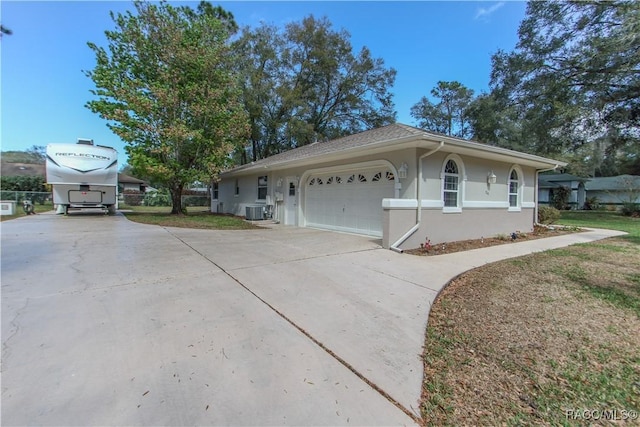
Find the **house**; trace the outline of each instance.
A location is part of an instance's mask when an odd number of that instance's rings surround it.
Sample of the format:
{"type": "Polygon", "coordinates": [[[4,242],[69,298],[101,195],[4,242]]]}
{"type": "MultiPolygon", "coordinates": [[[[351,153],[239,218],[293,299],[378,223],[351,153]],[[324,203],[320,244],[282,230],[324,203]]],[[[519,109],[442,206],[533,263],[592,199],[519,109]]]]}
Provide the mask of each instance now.
{"type": "Polygon", "coordinates": [[[119,193],[123,193],[126,191],[133,191],[143,193],[145,192],[148,186],[144,181],[130,176],[123,173],[118,173],[118,187],[119,193]]]}
{"type": "Polygon", "coordinates": [[[571,209],[582,209],[585,203],[587,195],[586,188],[586,183],[591,179],[578,177],[570,174],[562,173],[564,174],[540,174],[538,180],[538,202],[542,205],[554,205],[554,193],[557,193],[563,187],[568,189],[568,197],[566,202],[571,209]]]}
{"type": "Polygon", "coordinates": [[[640,203],[640,176],[630,175],[621,175],[619,176],[590,178],[586,184],[586,196],[589,198],[596,198],[598,203],[602,205],[616,206],[625,203],[640,203]]]}
{"type": "Polygon", "coordinates": [[[558,191],[562,186],[569,190],[567,204],[572,209],[583,209],[587,199],[595,199],[599,205],[618,206],[626,202],[640,202],[640,176],[624,175],[609,177],[582,178],[569,174],[540,174],[538,181],[538,202],[542,205],[553,205],[554,192],[558,191]]]}
{"type": "Polygon", "coordinates": [[[562,162],[479,143],[432,133],[402,124],[392,124],[327,142],[318,142],[285,152],[221,173],[218,182],[213,184],[212,212],[229,213],[242,216],[257,209],[283,224],[347,232],[381,238],[383,247],[399,250],[417,247],[428,238],[433,243],[477,238],[516,231],[531,231],[536,220],[537,175],[541,171],[567,165],[562,162]]]}

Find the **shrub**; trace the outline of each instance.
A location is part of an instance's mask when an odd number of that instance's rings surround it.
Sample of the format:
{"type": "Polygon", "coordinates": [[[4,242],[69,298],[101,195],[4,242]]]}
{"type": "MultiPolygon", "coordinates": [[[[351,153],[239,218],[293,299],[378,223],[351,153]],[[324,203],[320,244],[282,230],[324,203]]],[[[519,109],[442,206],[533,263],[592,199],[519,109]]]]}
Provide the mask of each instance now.
{"type": "Polygon", "coordinates": [[[560,211],[554,207],[546,206],[541,206],[538,210],[538,222],[544,224],[552,224],[557,221],[560,217],[560,211]]]}
{"type": "Polygon", "coordinates": [[[144,197],[144,206],[172,206],[171,197],[168,190],[159,190],[157,191],[151,191],[146,193],[144,197]]]}
{"type": "Polygon", "coordinates": [[[144,196],[142,195],[144,194],[139,191],[131,190],[124,190],[123,195],[124,203],[129,206],[140,206],[144,196]]]}
{"type": "Polygon", "coordinates": [[[600,209],[600,205],[599,201],[597,197],[587,197],[585,201],[583,208],[585,210],[596,210],[600,209]]]}
{"type": "Polygon", "coordinates": [[[571,193],[571,189],[565,186],[561,186],[553,189],[553,193],[552,198],[553,207],[559,210],[566,210],[570,208],[569,203],[569,197],[571,193]]]}
{"type": "Polygon", "coordinates": [[[621,214],[625,216],[636,217],[640,217],[640,203],[624,202],[621,209],[621,214]]]}

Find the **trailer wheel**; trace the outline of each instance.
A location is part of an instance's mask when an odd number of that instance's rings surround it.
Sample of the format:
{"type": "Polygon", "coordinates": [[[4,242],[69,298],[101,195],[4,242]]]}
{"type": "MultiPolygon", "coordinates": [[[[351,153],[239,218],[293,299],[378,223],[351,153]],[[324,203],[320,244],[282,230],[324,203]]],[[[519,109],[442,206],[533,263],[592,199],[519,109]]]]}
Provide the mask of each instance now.
{"type": "Polygon", "coordinates": [[[109,204],[107,213],[110,215],[115,215],[116,213],[116,206],[114,205],[110,205],[109,204]]]}

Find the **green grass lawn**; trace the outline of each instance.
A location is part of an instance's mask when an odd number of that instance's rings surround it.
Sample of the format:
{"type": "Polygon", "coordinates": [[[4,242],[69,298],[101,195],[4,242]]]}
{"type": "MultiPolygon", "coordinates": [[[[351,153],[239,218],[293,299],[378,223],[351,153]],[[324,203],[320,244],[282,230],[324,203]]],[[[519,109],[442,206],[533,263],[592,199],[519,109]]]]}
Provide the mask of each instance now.
{"type": "Polygon", "coordinates": [[[607,211],[562,211],[560,220],[557,223],[564,225],[621,230],[630,234],[626,236],[640,245],[640,218],[625,217],[617,212],[607,211]]]}
{"type": "Polygon", "coordinates": [[[129,220],[140,223],[162,226],[185,228],[204,229],[227,230],[252,229],[260,228],[246,221],[242,218],[234,216],[210,213],[206,207],[189,207],[187,215],[171,215],[171,207],[146,207],[142,206],[130,207],[123,206],[120,209],[129,220]]]}

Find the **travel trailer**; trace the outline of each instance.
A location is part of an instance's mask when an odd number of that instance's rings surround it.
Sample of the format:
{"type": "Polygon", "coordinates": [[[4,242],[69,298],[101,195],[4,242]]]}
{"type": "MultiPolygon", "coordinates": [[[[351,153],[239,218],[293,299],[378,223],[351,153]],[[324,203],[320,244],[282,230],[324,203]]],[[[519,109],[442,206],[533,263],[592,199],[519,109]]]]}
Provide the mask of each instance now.
{"type": "Polygon", "coordinates": [[[70,208],[89,208],[102,209],[106,213],[114,214],[117,207],[117,152],[114,148],[97,145],[90,139],[79,139],[76,144],[63,143],[57,144],[49,144],[46,149],[46,173],[47,183],[52,185],[53,202],[57,207],[56,213],[66,214],[70,208]]]}

